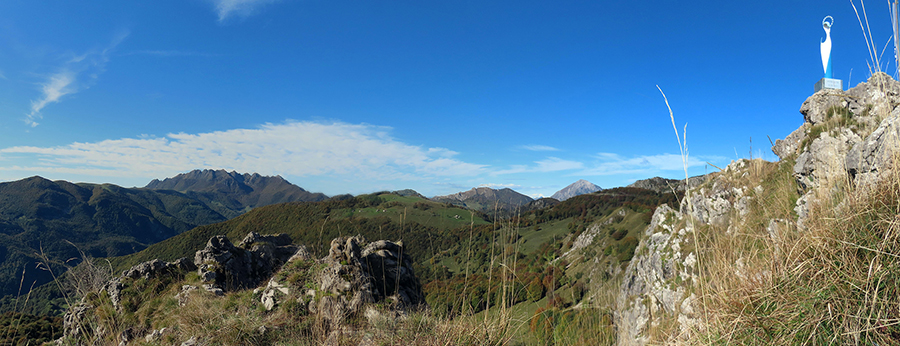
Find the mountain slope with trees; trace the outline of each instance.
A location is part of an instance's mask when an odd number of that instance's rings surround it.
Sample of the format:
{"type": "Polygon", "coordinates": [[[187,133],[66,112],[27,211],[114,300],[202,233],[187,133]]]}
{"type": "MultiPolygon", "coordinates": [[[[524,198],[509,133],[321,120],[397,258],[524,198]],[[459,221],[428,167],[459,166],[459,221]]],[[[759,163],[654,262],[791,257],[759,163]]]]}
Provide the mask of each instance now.
{"type": "Polygon", "coordinates": [[[534,199],[508,188],[498,189],[494,189],[487,187],[478,187],[470,190],[449,195],[441,196],[436,196],[430,199],[435,201],[459,206],[489,214],[499,213],[508,216],[515,212],[519,208],[525,206],[534,199]]]}
{"type": "Polygon", "coordinates": [[[130,189],[108,184],[76,184],[64,181],[51,181],[38,176],[0,184],[0,270],[0,295],[16,295],[20,284],[38,286],[52,280],[51,268],[56,276],[63,273],[67,266],[75,265],[83,255],[94,257],[120,256],[142,250],[150,245],[201,225],[224,221],[225,217],[195,199],[173,191],[155,191],[143,189],[130,189]]]}

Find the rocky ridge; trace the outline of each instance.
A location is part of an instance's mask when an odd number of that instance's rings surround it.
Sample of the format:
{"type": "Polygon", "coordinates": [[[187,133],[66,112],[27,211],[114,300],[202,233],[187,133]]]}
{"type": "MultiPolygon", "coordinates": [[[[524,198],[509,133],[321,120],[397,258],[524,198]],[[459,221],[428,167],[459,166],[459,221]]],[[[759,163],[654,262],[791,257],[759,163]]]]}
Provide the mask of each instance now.
{"type": "Polygon", "coordinates": [[[206,247],[195,254],[194,261],[184,258],[171,262],[155,260],[138,264],[110,281],[99,294],[90,295],[68,310],[64,318],[64,336],[56,342],[61,345],[87,345],[103,339],[118,339],[120,345],[135,344],[139,341],[156,342],[164,336],[182,336],[185,344],[204,344],[203,337],[189,336],[177,324],[154,329],[141,324],[122,327],[112,330],[103,321],[104,305],[109,304],[121,319],[141,308],[133,304],[148,283],[182,284],[176,294],[161,299],[177,302],[176,309],[190,309],[195,299],[211,299],[254,288],[253,296],[266,311],[273,311],[286,304],[296,312],[296,306],[302,306],[301,315],[307,314],[326,330],[345,332],[353,329],[346,323],[349,318],[384,319],[400,318],[408,311],[426,307],[422,286],[414,274],[410,258],[403,250],[403,244],[384,240],[369,242],[359,236],[337,238],[332,241],[328,255],[318,260],[313,259],[305,247],[292,244],[288,235],[261,235],[251,232],[236,247],[224,236],[211,237],[206,247]],[[196,270],[200,285],[185,283],[186,274],[196,270]]]}
{"type": "Polygon", "coordinates": [[[868,81],[846,91],[825,90],[815,93],[804,102],[800,110],[804,117],[805,123],[783,140],[777,140],[771,150],[782,159],[795,159],[794,176],[798,185],[803,191],[803,195],[797,203],[798,227],[803,228],[808,209],[807,205],[822,189],[844,181],[850,181],[858,187],[876,183],[886,174],[890,173],[900,144],[900,128],[897,123],[900,112],[897,101],[900,96],[900,83],[883,73],[875,73],[868,81]]]}
{"type": "Polygon", "coordinates": [[[749,175],[750,161],[743,159],[734,162],[720,172],[710,175],[705,183],[694,188],[682,201],[678,210],[663,204],[656,209],[633,258],[624,271],[623,281],[617,297],[614,318],[617,329],[617,340],[620,345],[644,345],[651,342],[649,331],[658,327],[665,318],[677,321],[678,336],[687,339],[696,328],[700,328],[695,305],[697,298],[693,284],[697,269],[697,255],[694,250],[694,227],[705,225],[729,226],[732,215],[746,213],[753,195],[761,189],[735,185],[734,181],[739,181],[749,175]]]}
{"type": "Polygon", "coordinates": [[[326,200],[327,196],[321,193],[312,193],[287,181],[280,176],[264,176],[257,173],[240,173],[233,171],[207,170],[196,170],[161,180],[155,179],[146,185],[145,189],[158,190],[171,190],[183,193],[203,201],[220,213],[228,218],[233,218],[250,209],[267,205],[289,202],[312,202],[326,200]]]}
{"type": "MultiPolygon", "coordinates": [[[[731,233],[745,226],[742,218],[753,210],[755,198],[766,192],[762,185],[751,183],[752,167],[755,163],[748,160],[739,160],[692,186],[682,201],[680,211],[664,205],[657,208],[632,260],[626,268],[617,300],[614,318],[620,345],[644,345],[658,340],[651,340],[652,331],[666,321],[675,321],[674,333],[669,341],[686,340],[705,328],[698,314],[698,295],[696,291],[697,257],[693,242],[694,227],[714,224],[715,229],[731,233]]],[[[857,191],[865,191],[865,186],[876,183],[892,172],[898,147],[900,110],[897,100],[900,96],[900,84],[883,73],[876,73],[868,81],[846,91],[826,90],[815,93],[804,102],[800,110],[806,122],[783,140],[777,140],[771,150],[784,161],[795,160],[792,168],[795,186],[802,193],[795,206],[797,220],[777,219],[768,220],[766,231],[773,240],[786,228],[803,229],[809,203],[838,184],[848,181],[857,186],[857,191]]],[[[659,177],[631,185],[646,188],[658,187],[667,182],[659,177]]],[[[734,264],[735,276],[747,280],[740,258],[734,264]]]]}

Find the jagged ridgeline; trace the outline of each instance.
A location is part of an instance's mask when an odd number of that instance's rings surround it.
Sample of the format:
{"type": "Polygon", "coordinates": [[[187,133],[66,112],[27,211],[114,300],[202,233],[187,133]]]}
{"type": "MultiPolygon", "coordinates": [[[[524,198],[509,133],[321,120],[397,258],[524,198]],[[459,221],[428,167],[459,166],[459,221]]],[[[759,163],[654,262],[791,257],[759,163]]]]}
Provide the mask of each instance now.
{"type": "MultiPolygon", "coordinates": [[[[213,258],[196,252],[211,246],[231,249],[223,239],[236,241],[250,234],[285,234],[295,244],[302,245],[308,256],[347,266],[368,254],[388,252],[402,254],[421,285],[432,315],[446,318],[476,313],[501,306],[529,320],[540,306],[550,306],[560,309],[584,303],[596,295],[606,281],[615,281],[634,254],[643,230],[659,203],[677,204],[678,196],[638,188],[617,188],[570,198],[566,201],[544,209],[520,213],[514,218],[489,220],[481,213],[407,194],[404,196],[386,192],[314,203],[287,203],[257,208],[230,221],[202,226],[151,246],[137,254],[111,259],[118,271],[155,259],[174,263],[149,267],[189,269],[188,271],[165,280],[127,278],[140,291],[148,290],[147,297],[121,304],[120,312],[132,317],[128,311],[146,320],[143,324],[124,326],[117,333],[125,332],[126,327],[142,331],[136,335],[150,334],[163,328],[184,328],[170,341],[184,342],[199,327],[171,322],[181,317],[168,315],[168,317],[152,313],[167,304],[179,304],[175,296],[187,285],[200,286],[196,283],[209,275],[190,273],[190,269],[174,261],[181,257],[213,258]],[[393,249],[391,243],[358,241],[358,246],[350,243],[348,236],[360,235],[359,239],[388,239],[403,244],[393,249]]],[[[248,292],[255,287],[225,290],[225,301],[234,301],[233,310],[252,309],[247,325],[269,321],[271,314],[282,314],[290,308],[296,318],[312,312],[318,316],[321,306],[310,308],[308,298],[301,307],[293,303],[277,306],[264,304],[262,298],[248,292]],[[255,308],[274,312],[252,312],[255,308]]],[[[286,291],[292,292],[316,275],[311,270],[323,270],[309,261],[298,262],[274,273],[279,283],[265,283],[266,279],[252,280],[263,285],[255,291],[263,296],[280,289],[287,279],[294,287],[286,291]]],[[[340,328],[357,330],[372,327],[372,322],[351,319],[349,325],[340,328]]],[[[360,280],[357,285],[353,268],[341,276],[353,287],[366,285],[360,280]]],[[[541,338],[527,328],[520,328],[518,338],[541,338]]],[[[87,298],[93,306],[103,305],[104,293],[87,298]]],[[[249,340],[254,331],[235,331],[242,335],[234,340],[249,340]]],[[[202,335],[198,338],[220,342],[218,336],[202,335]]],[[[125,334],[107,335],[110,340],[120,340],[125,334]]],[[[322,286],[318,281],[303,290],[322,286]]],[[[214,288],[203,294],[215,296],[214,288]]],[[[349,306],[357,306],[348,297],[349,306]]],[[[207,272],[220,266],[206,267],[207,272]]]]}
{"type": "Polygon", "coordinates": [[[223,170],[196,170],[159,181],[155,179],[148,184],[145,188],[156,190],[171,190],[181,192],[191,197],[201,201],[227,218],[232,218],[257,207],[279,203],[299,201],[306,202],[312,202],[326,200],[327,196],[321,193],[312,193],[287,181],[279,176],[270,177],[257,174],[230,172],[223,170]]]}

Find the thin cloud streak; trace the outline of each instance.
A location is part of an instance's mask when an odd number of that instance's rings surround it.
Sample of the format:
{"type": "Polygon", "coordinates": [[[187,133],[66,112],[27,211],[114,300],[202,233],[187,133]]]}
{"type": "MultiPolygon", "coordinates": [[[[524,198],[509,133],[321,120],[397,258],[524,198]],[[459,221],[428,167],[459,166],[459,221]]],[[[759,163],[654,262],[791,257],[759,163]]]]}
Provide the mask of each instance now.
{"type": "Polygon", "coordinates": [[[271,3],[277,2],[277,0],[211,0],[214,5],[220,23],[224,22],[229,18],[234,16],[245,17],[249,16],[255,12],[260,6],[271,3]]]}
{"type": "MultiPolygon", "coordinates": [[[[564,176],[601,176],[626,174],[632,175],[637,174],[655,174],[662,171],[680,171],[684,169],[680,155],[672,154],[647,155],[628,158],[612,153],[600,153],[594,156],[596,161],[589,165],[579,161],[573,161],[552,157],[539,161],[535,161],[533,165],[512,165],[507,169],[497,170],[490,173],[492,176],[513,174],[544,173],[571,171],[564,176]]],[[[706,165],[706,161],[722,161],[726,158],[715,156],[704,156],[700,157],[689,157],[688,168],[706,165]]]]}
{"type": "Polygon", "coordinates": [[[75,56],[70,59],[53,74],[47,77],[46,81],[40,84],[41,97],[31,101],[31,108],[23,121],[32,128],[40,124],[36,121],[43,118],[41,111],[50,104],[60,102],[62,97],[89,88],[96,80],[101,73],[105,72],[105,67],[109,60],[109,53],[130,34],[126,31],[122,31],[114,37],[110,45],[98,52],[94,51],[75,56]]]}
{"type": "Polygon", "coordinates": [[[508,169],[491,172],[492,175],[500,175],[522,173],[543,173],[579,169],[583,168],[583,163],[575,161],[571,161],[549,156],[547,159],[539,161],[534,161],[535,165],[530,166],[526,165],[513,165],[508,169]]]}
{"type": "MultiPolygon", "coordinates": [[[[683,170],[683,162],[680,155],[672,154],[663,154],[626,158],[617,154],[609,153],[600,153],[595,157],[601,161],[589,169],[570,174],[573,176],[598,176],[624,174],[647,174],[662,171],[679,171],[683,170]]],[[[688,164],[688,168],[706,165],[706,161],[722,161],[724,158],[716,156],[702,156],[700,157],[689,157],[688,164]]]]}
{"type": "Polygon", "coordinates": [[[74,75],[71,71],[65,70],[50,77],[49,80],[42,85],[43,98],[31,101],[31,112],[26,115],[25,123],[33,128],[40,124],[35,121],[42,118],[40,111],[49,104],[58,102],[61,97],[76,91],[72,84],[75,79],[74,75]]]}
{"type": "MultiPolygon", "coordinates": [[[[178,133],[159,138],[131,138],[115,139],[92,143],[76,143],[55,147],[20,146],[0,149],[0,158],[27,157],[39,160],[26,170],[118,177],[122,176],[154,178],[200,168],[223,169],[274,175],[312,176],[345,175],[360,179],[377,180],[401,179],[420,180],[424,177],[473,176],[484,172],[488,166],[468,163],[452,158],[458,153],[442,148],[424,148],[399,142],[389,135],[390,128],[363,124],[301,122],[292,121],[282,124],[266,124],[254,129],[240,129],[194,134],[178,133]]],[[[25,170],[21,167],[7,167],[0,170],[25,170]]]]}
{"type": "Polygon", "coordinates": [[[554,147],[543,145],[524,145],[519,148],[531,151],[560,151],[560,149],[554,147]]]}

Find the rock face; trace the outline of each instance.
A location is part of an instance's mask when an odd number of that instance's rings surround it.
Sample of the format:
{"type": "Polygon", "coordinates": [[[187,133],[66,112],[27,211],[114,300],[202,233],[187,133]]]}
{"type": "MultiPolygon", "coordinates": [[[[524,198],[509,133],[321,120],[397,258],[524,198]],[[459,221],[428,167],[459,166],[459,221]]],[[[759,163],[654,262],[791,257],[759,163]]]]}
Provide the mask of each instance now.
{"type": "Polygon", "coordinates": [[[689,227],[676,229],[674,226],[684,219],[684,214],[663,205],[658,207],[645,233],[645,237],[636,250],[636,254],[625,270],[623,281],[617,300],[614,317],[617,328],[617,337],[619,345],[643,345],[650,341],[646,331],[660,321],[652,319],[663,314],[676,316],[683,330],[687,330],[694,325],[693,301],[695,296],[681,282],[689,282],[693,275],[697,256],[692,252],[684,253],[683,244],[690,242],[689,234],[693,230],[689,227]]]}
{"type": "MultiPolygon", "coordinates": [[[[677,211],[661,205],[653,215],[652,221],[625,271],[614,315],[620,345],[642,345],[650,342],[649,332],[663,320],[677,321],[676,331],[671,339],[691,338],[693,331],[705,329],[697,315],[696,297],[692,280],[696,274],[697,257],[693,250],[693,226],[688,220],[692,218],[697,224],[716,225],[727,233],[743,228],[743,217],[749,213],[754,198],[764,192],[763,186],[747,186],[750,166],[748,160],[737,160],[720,172],[706,176],[705,181],[690,182],[690,190],[677,211]]],[[[900,149],[900,108],[897,101],[900,96],[900,84],[883,73],[877,73],[866,82],[846,91],[823,90],[809,97],[800,108],[806,122],[783,140],[778,140],[771,150],[783,160],[794,160],[793,175],[802,194],[795,208],[797,220],[768,219],[767,234],[774,240],[785,230],[795,228],[802,231],[807,217],[807,203],[836,184],[855,183],[857,192],[865,193],[867,184],[876,183],[890,172],[900,149]]],[[[674,183],[660,177],[635,183],[631,186],[654,189],[674,183]]],[[[735,276],[747,280],[763,280],[759,278],[749,278],[742,257],[735,262],[735,276]]],[[[778,242],[774,242],[776,256],[785,250],[778,248],[778,242]]],[[[764,276],[766,272],[754,274],[764,276]]]]}
{"type": "Polygon", "coordinates": [[[278,268],[298,251],[298,247],[292,244],[290,239],[286,234],[261,236],[253,231],[236,247],[225,236],[215,236],[209,240],[206,247],[195,254],[194,262],[198,268],[198,273],[203,281],[223,290],[228,291],[255,287],[261,282],[269,278],[274,270],[278,268]]]}
{"type": "Polygon", "coordinates": [[[109,295],[112,304],[117,310],[120,306],[121,291],[124,287],[123,280],[127,278],[133,280],[142,279],[146,280],[150,279],[174,274],[177,272],[186,272],[198,269],[191,261],[186,258],[181,258],[172,262],[166,262],[156,259],[138,264],[123,272],[120,276],[109,281],[104,288],[109,295]]]}
{"type": "Polygon", "coordinates": [[[782,159],[795,158],[794,175],[804,194],[798,201],[796,211],[800,217],[797,222],[798,227],[803,228],[808,202],[815,199],[816,189],[851,180],[856,185],[874,183],[890,170],[900,144],[900,130],[897,123],[900,112],[896,101],[900,94],[900,84],[883,73],[875,73],[868,81],[846,91],[823,90],[809,97],[800,108],[805,120],[804,124],[783,140],[777,140],[772,150],[782,159]]]}
{"type": "Polygon", "coordinates": [[[565,201],[567,199],[578,195],[590,193],[598,191],[602,189],[602,188],[596,185],[585,180],[581,179],[569,185],[553,194],[551,198],[561,201],[565,201]]]}
{"type": "Polygon", "coordinates": [[[409,256],[404,255],[403,242],[396,243],[384,240],[380,240],[368,244],[361,253],[362,258],[361,265],[364,271],[373,278],[375,288],[378,293],[375,300],[387,299],[402,307],[417,307],[425,303],[425,297],[420,283],[412,269],[412,262],[409,256]]]}
{"type": "Polygon", "coordinates": [[[748,176],[750,167],[749,160],[742,159],[732,163],[720,172],[708,176],[702,185],[695,186],[680,204],[680,210],[673,210],[665,204],[657,208],[631,261],[624,271],[623,281],[617,298],[614,318],[620,345],[643,345],[651,342],[648,332],[659,324],[663,316],[677,322],[678,334],[670,337],[686,340],[695,329],[701,329],[695,307],[697,296],[694,292],[693,280],[696,274],[697,256],[693,249],[694,224],[689,221],[691,214],[697,226],[707,223],[729,229],[740,226],[729,224],[733,216],[746,214],[755,193],[761,193],[762,187],[738,186],[737,182],[748,176]]]}
{"type": "MultiPolygon", "coordinates": [[[[137,293],[127,288],[137,282],[155,279],[180,285],[181,289],[174,297],[180,308],[186,307],[194,294],[206,294],[210,297],[223,296],[226,292],[253,288],[268,282],[252,291],[267,310],[273,310],[288,299],[293,300],[316,317],[312,319],[328,330],[334,331],[347,329],[347,318],[393,318],[414,309],[427,308],[422,287],[413,270],[412,260],[404,251],[403,243],[380,240],[369,243],[361,237],[343,237],[332,240],[328,255],[315,261],[303,246],[293,245],[288,235],[261,235],[250,232],[236,247],[224,236],[211,237],[205,248],[195,253],[194,263],[184,258],[171,262],[153,260],[136,265],[103,287],[117,313],[133,312],[136,306],[123,307],[122,296],[137,293]],[[178,281],[185,273],[196,269],[206,291],[193,285],[178,281]],[[382,307],[376,310],[372,304],[381,302],[382,307]]],[[[108,333],[102,323],[96,323],[96,307],[91,302],[105,304],[101,294],[84,300],[68,310],[64,318],[64,335],[56,344],[84,345],[108,333]]],[[[118,340],[138,340],[143,337],[147,342],[158,342],[169,329],[152,330],[144,326],[125,327],[118,340]]]]}
{"type": "Polygon", "coordinates": [[[362,237],[342,237],[332,241],[328,256],[319,261],[326,266],[317,276],[318,289],[309,304],[309,310],[320,315],[333,328],[339,326],[347,317],[360,315],[367,304],[383,301],[387,301],[393,311],[402,311],[426,307],[425,298],[418,280],[414,274],[411,260],[403,251],[403,244],[383,240],[370,243],[361,248],[361,244],[366,244],[362,237]]]}
{"type": "Polygon", "coordinates": [[[785,139],[776,141],[773,152],[783,159],[796,156],[795,174],[802,185],[809,187],[809,183],[849,171],[853,174],[877,171],[876,166],[885,167],[890,156],[883,153],[876,155],[877,148],[890,149],[886,142],[897,130],[894,124],[898,114],[897,104],[890,100],[896,100],[900,93],[900,84],[883,73],[875,73],[868,81],[846,91],[823,90],[809,97],[800,108],[805,120],[804,124],[785,139]]]}

